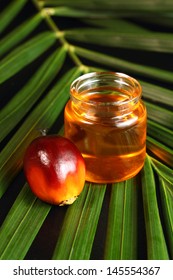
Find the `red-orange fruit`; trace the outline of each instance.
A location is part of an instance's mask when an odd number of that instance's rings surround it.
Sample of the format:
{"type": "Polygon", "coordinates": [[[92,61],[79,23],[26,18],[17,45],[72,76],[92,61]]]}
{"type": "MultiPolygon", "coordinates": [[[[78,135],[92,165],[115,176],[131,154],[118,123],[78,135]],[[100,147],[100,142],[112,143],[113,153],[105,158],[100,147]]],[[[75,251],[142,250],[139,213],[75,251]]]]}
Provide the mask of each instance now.
{"type": "Polygon", "coordinates": [[[48,203],[60,205],[70,204],[74,202],[79,195],[83,189],[85,181],[85,163],[83,158],[80,152],[77,148],[71,141],[66,138],[59,136],[54,135],[52,136],[42,136],[37,138],[31,142],[26,151],[24,157],[24,171],[26,178],[33,193],[39,198],[44,201],[48,203]]]}

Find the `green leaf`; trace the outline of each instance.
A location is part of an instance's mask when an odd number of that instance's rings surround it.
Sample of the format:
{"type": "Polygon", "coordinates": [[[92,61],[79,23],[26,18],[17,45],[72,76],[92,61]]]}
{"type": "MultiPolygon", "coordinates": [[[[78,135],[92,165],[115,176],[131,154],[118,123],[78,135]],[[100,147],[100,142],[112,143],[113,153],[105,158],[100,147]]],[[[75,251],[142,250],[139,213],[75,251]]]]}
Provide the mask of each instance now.
{"type": "Polygon", "coordinates": [[[111,30],[88,28],[80,28],[74,29],[67,30],[64,31],[64,35],[67,40],[72,40],[74,41],[87,43],[110,47],[118,47],[139,50],[145,50],[158,52],[162,52],[173,53],[173,41],[172,34],[164,33],[155,33],[150,31],[148,35],[145,30],[143,35],[142,31],[133,34],[129,32],[125,33],[121,32],[121,29],[117,31],[115,30],[117,29],[111,30]]]}
{"type": "Polygon", "coordinates": [[[172,90],[170,90],[164,87],[153,85],[155,84],[148,83],[140,80],[141,86],[142,84],[143,93],[143,97],[150,102],[159,103],[161,103],[170,106],[172,104],[173,94],[172,90]]]}
{"type": "Polygon", "coordinates": [[[148,259],[153,260],[169,259],[169,257],[165,239],[159,213],[157,198],[156,192],[156,188],[153,171],[152,169],[150,160],[148,156],[147,155],[143,171],[142,172],[142,184],[143,200],[144,208],[145,220],[147,239],[147,245],[148,259]]]}
{"type": "Polygon", "coordinates": [[[11,77],[38,57],[50,47],[56,40],[55,34],[52,32],[43,32],[35,37],[35,38],[29,40],[29,41],[18,47],[4,58],[1,62],[0,67],[0,83],[2,83],[11,77]]]}
{"type": "Polygon", "coordinates": [[[163,161],[168,165],[172,167],[173,167],[173,150],[165,145],[156,140],[149,136],[147,136],[147,147],[155,156],[163,161]]]}
{"type": "Polygon", "coordinates": [[[155,158],[151,158],[151,162],[152,166],[160,177],[165,180],[169,182],[171,185],[173,182],[173,170],[171,169],[167,166],[160,162],[156,159],[155,158]]]}
{"type": "Polygon", "coordinates": [[[173,170],[169,168],[168,167],[157,160],[153,158],[152,157],[151,163],[157,174],[159,178],[159,185],[160,193],[162,208],[162,212],[164,220],[164,230],[167,241],[168,246],[168,250],[172,260],[173,256],[173,238],[172,240],[173,232],[173,170]]]}
{"type": "Polygon", "coordinates": [[[159,176],[159,185],[160,193],[162,208],[161,207],[164,220],[164,230],[168,246],[168,250],[172,260],[173,256],[173,238],[172,240],[173,232],[173,170],[168,167],[160,162],[154,158],[151,158],[151,163],[153,168],[157,173],[158,178],[159,176]]]}
{"type": "Polygon", "coordinates": [[[165,127],[150,120],[148,120],[147,125],[147,127],[148,135],[153,138],[157,140],[158,141],[160,141],[165,145],[171,148],[173,148],[173,140],[172,142],[173,136],[173,131],[165,127]]]}
{"type": "Polygon", "coordinates": [[[103,13],[94,12],[87,10],[89,11],[83,10],[79,10],[71,8],[66,7],[62,6],[64,7],[47,8],[46,7],[45,12],[49,14],[49,15],[61,17],[67,16],[68,17],[72,17],[79,18],[77,17],[84,18],[82,17],[89,18],[107,18],[108,16],[108,15],[102,12],[103,13]]]}
{"type": "Polygon", "coordinates": [[[146,107],[147,107],[148,117],[151,120],[168,128],[172,129],[173,125],[173,113],[170,109],[162,108],[162,107],[145,101],[146,107]]]}
{"type": "Polygon", "coordinates": [[[164,70],[150,66],[149,67],[144,65],[139,64],[125,60],[114,57],[104,53],[100,53],[89,49],[85,49],[77,46],[73,46],[72,48],[75,53],[81,57],[88,59],[92,62],[94,62],[111,67],[117,71],[123,71],[127,73],[129,71],[133,72],[133,76],[135,74],[134,73],[142,75],[145,77],[150,77],[160,81],[164,81],[172,83],[172,72],[167,70],[164,70]]]}
{"type": "Polygon", "coordinates": [[[74,204],[70,206],[65,217],[64,223],[53,255],[52,259],[61,259],[59,260],[68,259],[74,260],[89,259],[90,257],[91,251],[96,231],[100,213],[106,188],[106,185],[92,184],[90,186],[86,185],[83,192],[74,204]]]}
{"type": "Polygon", "coordinates": [[[105,252],[104,259],[120,260],[125,259],[129,260],[133,259],[137,259],[137,183],[135,179],[129,179],[129,180],[112,185],[111,190],[111,195],[109,207],[109,211],[107,228],[107,232],[105,248],[105,252]]]}
{"type": "Polygon", "coordinates": [[[160,182],[160,186],[161,198],[163,212],[166,230],[165,231],[165,235],[167,236],[169,252],[170,252],[171,259],[173,259],[173,237],[172,239],[173,233],[173,181],[171,185],[168,181],[161,178],[159,178],[160,182]]]}
{"type": "Polygon", "coordinates": [[[4,55],[4,54],[15,46],[28,36],[38,25],[41,22],[42,18],[41,14],[37,14],[30,19],[25,22],[8,34],[0,41],[1,48],[0,49],[0,54],[1,56],[4,55]]]}
{"type": "Polygon", "coordinates": [[[68,0],[38,0],[42,5],[47,6],[53,5],[54,6],[65,6],[78,8],[99,10],[103,10],[106,12],[110,10],[114,10],[115,14],[116,12],[118,13],[122,12],[123,13],[128,12],[129,14],[136,15],[138,16],[140,12],[145,15],[145,11],[146,13],[153,12],[155,13],[160,12],[164,12],[164,11],[168,12],[173,9],[173,5],[172,1],[168,0],[163,2],[159,2],[159,6],[157,0],[151,0],[143,1],[131,0],[130,2],[126,0],[115,0],[117,1],[112,0],[106,1],[108,0],[89,0],[91,1],[85,0],[82,1],[78,0],[74,1],[68,0]]]}
{"type": "MultiPolygon", "coordinates": [[[[122,33],[133,33],[133,34],[141,32],[143,33],[146,32],[148,33],[148,30],[145,28],[141,26],[134,23],[133,23],[129,20],[118,18],[110,18],[110,14],[108,14],[108,18],[105,20],[97,18],[91,19],[81,19],[88,24],[93,25],[91,26],[96,26],[106,29],[106,28],[110,30],[121,30],[122,33]]],[[[104,12],[104,17],[106,17],[106,15],[104,12]]],[[[101,16],[100,13],[99,16],[101,16]]]]}
{"type": "Polygon", "coordinates": [[[0,229],[0,238],[3,242],[0,247],[0,259],[9,260],[20,259],[24,258],[32,243],[41,226],[50,210],[51,206],[38,200],[31,192],[27,184],[26,184],[19,194],[16,200],[11,208],[9,213],[3,224],[0,229]]]}
{"type": "Polygon", "coordinates": [[[0,132],[1,130],[0,142],[22,118],[30,109],[34,103],[38,100],[40,96],[46,89],[55,77],[62,66],[64,61],[66,52],[64,48],[62,48],[55,51],[43,64],[24,87],[15,95],[12,99],[0,112],[0,132]]]}
{"type": "Polygon", "coordinates": [[[2,32],[11,22],[17,15],[21,10],[25,4],[26,4],[27,0],[17,0],[19,1],[14,0],[1,12],[0,17],[0,32],[2,32]]]}

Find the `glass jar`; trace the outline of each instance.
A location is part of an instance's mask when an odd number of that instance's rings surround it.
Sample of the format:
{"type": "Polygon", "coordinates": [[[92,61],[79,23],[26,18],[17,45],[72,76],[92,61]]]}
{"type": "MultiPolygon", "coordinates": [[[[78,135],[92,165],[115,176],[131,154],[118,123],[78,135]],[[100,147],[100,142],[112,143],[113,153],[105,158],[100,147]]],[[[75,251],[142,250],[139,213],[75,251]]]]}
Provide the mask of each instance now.
{"type": "Polygon", "coordinates": [[[132,177],[138,173],[144,164],[146,152],[146,108],[141,99],[142,90],[140,85],[137,80],[127,75],[121,73],[107,72],[94,72],[82,76],[78,78],[72,83],[70,88],[71,98],[66,104],[64,116],[65,130],[65,137],[69,138],[78,148],[81,152],[86,162],[86,180],[98,183],[107,183],[123,181],[132,177]]]}

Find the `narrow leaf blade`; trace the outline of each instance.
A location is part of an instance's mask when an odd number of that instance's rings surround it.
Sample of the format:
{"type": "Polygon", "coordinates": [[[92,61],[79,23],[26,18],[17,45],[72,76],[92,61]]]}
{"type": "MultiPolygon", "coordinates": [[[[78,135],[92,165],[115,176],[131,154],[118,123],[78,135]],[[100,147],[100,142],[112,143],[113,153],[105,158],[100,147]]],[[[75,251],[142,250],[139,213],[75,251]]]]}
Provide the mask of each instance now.
{"type": "Polygon", "coordinates": [[[0,247],[0,259],[5,260],[22,259],[24,258],[41,226],[50,210],[51,206],[38,200],[31,192],[27,184],[26,184],[18,196],[5,220],[0,229],[0,238],[3,242],[0,247]]]}
{"type": "Polygon", "coordinates": [[[5,54],[5,53],[13,48],[30,34],[38,25],[41,22],[42,18],[41,14],[38,13],[38,14],[25,22],[4,37],[0,42],[1,47],[0,50],[0,54],[1,56],[5,54]]]}
{"type": "Polygon", "coordinates": [[[161,179],[163,178],[159,178],[160,184],[161,199],[163,211],[164,218],[166,230],[165,229],[165,234],[167,238],[168,242],[169,251],[170,253],[171,259],[173,259],[173,219],[173,183],[171,184],[166,180],[161,179]]]}
{"type": "Polygon", "coordinates": [[[153,171],[152,169],[150,160],[148,156],[147,155],[143,171],[142,172],[142,184],[143,200],[144,210],[145,220],[147,239],[147,245],[148,259],[153,260],[169,259],[168,251],[167,248],[164,235],[162,226],[159,213],[158,205],[157,203],[156,188],[153,171]]]}
{"type": "Polygon", "coordinates": [[[86,186],[84,191],[78,199],[78,203],[74,203],[68,210],[65,218],[63,227],[53,255],[52,259],[69,259],[74,260],[89,259],[95,235],[100,213],[105,192],[107,186],[103,185],[97,185],[91,184],[90,187],[86,186]],[[70,230],[71,234],[69,237],[69,231],[70,230]]]}
{"type": "Polygon", "coordinates": [[[64,48],[56,50],[43,64],[24,87],[20,90],[0,112],[0,131],[1,129],[0,141],[4,139],[7,135],[30,109],[33,105],[39,98],[40,96],[45,90],[55,77],[63,64],[65,58],[66,52],[64,48]]]}
{"type": "Polygon", "coordinates": [[[99,53],[101,52],[91,50],[76,46],[74,46],[73,49],[75,53],[79,56],[89,60],[92,61],[111,67],[118,69],[118,71],[125,71],[127,74],[127,71],[131,71],[134,76],[134,73],[139,74],[145,77],[151,77],[155,79],[160,81],[164,81],[172,83],[172,72],[170,71],[157,68],[151,66],[147,66],[121,59],[109,55],[105,53],[99,53]]]}
{"type": "Polygon", "coordinates": [[[2,11],[0,15],[0,32],[4,31],[5,29],[17,15],[21,10],[25,4],[26,4],[27,0],[17,0],[19,1],[14,0],[5,8],[6,9],[2,11]]]}
{"type": "Polygon", "coordinates": [[[54,33],[52,32],[44,32],[31,39],[27,42],[18,47],[4,58],[1,62],[0,67],[0,84],[7,80],[26,66],[38,57],[44,52],[56,41],[56,37],[54,33]]]}
{"type": "Polygon", "coordinates": [[[111,193],[111,197],[109,206],[109,210],[107,230],[104,259],[127,259],[125,260],[137,259],[137,184],[134,178],[124,182],[117,183],[112,185],[111,193]]]}

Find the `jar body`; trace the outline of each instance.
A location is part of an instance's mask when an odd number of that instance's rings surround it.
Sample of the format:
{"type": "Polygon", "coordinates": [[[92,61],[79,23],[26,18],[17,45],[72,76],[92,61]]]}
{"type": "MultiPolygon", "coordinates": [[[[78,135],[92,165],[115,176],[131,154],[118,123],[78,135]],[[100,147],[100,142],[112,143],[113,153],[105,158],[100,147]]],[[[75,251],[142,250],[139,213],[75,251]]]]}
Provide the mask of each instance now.
{"type": "MultiPolygon", "coordinates": [[[[122,181],[130,178],[137,174],[143,166],[146,153],[146,108],[140,98],[130,98],[131,95],[122,86],[122,80],[121,82],[121,86],[114,86],[114,81],[105,85],[105,80],[102,73],[101,86],[97,81],[97,85],[93,84],[89,87],[87,82],[87,89],[80,92],[80,98],[71,98],[66,105],[64,114],[65,133],[65,137],[69,138],[78,148],[81,152],[85,160],[86,166],[86,180],[98,183],[109,183],[122,181]]],[[[109,73],[109,75],[118,75],[118,79],[122,78],[121,74],[115,74],[109,73]]],[[[97,75],[99,74],[93,73],[90,75],[97,75]]]]}

